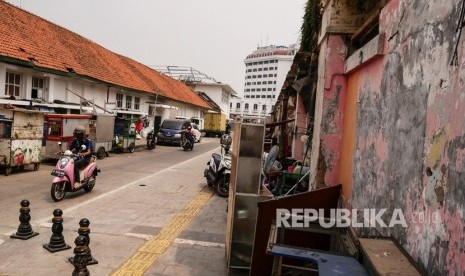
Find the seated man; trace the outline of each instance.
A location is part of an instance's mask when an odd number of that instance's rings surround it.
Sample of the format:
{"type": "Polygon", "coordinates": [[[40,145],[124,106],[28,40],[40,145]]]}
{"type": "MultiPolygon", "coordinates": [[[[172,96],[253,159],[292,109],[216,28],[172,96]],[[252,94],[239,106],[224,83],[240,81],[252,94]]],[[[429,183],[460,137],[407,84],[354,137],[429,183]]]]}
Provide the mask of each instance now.
{"type": "Polygon", "coordinates": [[[89,164],[91,156],[92,150],[92,143],[90,139],[85,138],[86,131],[85,127],[81,126],[77,126],[73,132],[74,138],[71,144],[69,149],[72,151],[77,152],[80,158],[74,162],[74,170],[75,182],[74,187],[79,189],[80,185],[80,177],[79,170],[83,169],[89,164]],[[86,149],[81,152],[81,145],[85,145],[86,149]]]}
{"type": "Polygon", "coordinates": [[[192,131],[192,127],[190,126],[188,126],[185,131],[185,135],[188,140],[193,144],[195,143],[195,135],[192,131]]]}

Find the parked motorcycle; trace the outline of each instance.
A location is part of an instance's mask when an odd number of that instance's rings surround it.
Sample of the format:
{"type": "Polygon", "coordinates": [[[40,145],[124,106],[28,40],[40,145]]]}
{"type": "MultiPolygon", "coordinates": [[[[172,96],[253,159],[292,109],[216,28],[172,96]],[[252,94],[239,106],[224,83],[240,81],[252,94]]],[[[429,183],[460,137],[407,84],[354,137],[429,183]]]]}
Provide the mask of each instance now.
{"type": "Polygon", "coordinates": [[[147,149],[150,150],[154,149],[156,147],[157,139],[156,134],[155,136],[154,130],[153,130],[148,133],[146,138],[147,144],[147,149]]]}
{"type": "MultiPolygon", "coordinates": [[[[62,200],[65,196],[67,192],[75,192],[82,189],[89,193],[93,188],[95,184],[97,175],[101,171],[97,167],[96,156],[92,155],[89,164],[84,169],[79,171],[81,178],[81,185],[76,188],[74,176],[74,163],[79,157],[79,155],[69,150],[63,151],[61,148],[61,143],[57,143],[59,144],[61,156],[56,165],[56,168],[52,170],[51,175],[55,176],[52,181],[51,194],[52,199],[57,202],[62,200]]],[[[81,145],[81,152],[86,151],[86,145],[81,145]]]]}
{"type": "Polygon", "coordinates": [[[228,197],[229,193],[229,187],[231,171],[231,161],[230,157],[225,155],[222,147],[221,155],[213,153],[211,159],[207,163],[207,167],[204,172],[204,177],[206,178],[208,186],[213,187],[221,197],[228,197]]]}
{"type": "Polygon", "coordinates": [[[189,150],[187,149],[193,150],[194,144],[195,139],[195,134],[191,133],[190,135],[193,135],[194,137],[192,140],[192,141],[186,137],[186,133],[184,130],[181,135],[181,146],[185,152],[186,151],[189,150]]]}

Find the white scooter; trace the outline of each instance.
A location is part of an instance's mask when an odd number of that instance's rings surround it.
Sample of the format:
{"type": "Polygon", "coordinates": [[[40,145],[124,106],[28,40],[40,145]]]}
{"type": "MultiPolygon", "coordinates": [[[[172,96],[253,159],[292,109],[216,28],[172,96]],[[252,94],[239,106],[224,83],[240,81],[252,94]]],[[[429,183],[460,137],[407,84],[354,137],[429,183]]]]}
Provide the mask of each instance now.
{"type": "Polygon", "coordinates": [[[209,162],[207,162],[207,167],[204,172],[204,177],[206,178],[208,186],[215,188],[218,194],[222,197],[228,197],[229,193],[229,187],[231,171],[231,160],[230,156],[226,154],[226,150],[222,151],[227,145],[228,149],[231,143],[231,138],[227,139],[221,139],[221,155],[213,153],[211,158],[209,162]]]}

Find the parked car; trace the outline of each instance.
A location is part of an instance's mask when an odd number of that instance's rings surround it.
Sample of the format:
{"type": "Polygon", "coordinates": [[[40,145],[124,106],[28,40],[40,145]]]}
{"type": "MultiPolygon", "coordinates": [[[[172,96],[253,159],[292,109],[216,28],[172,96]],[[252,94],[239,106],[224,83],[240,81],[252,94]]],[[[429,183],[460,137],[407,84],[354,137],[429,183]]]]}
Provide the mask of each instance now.
{"type": "Polygon", "coordinates": [[[195,142],[198,143],[201,141],[201,133],[199,129],[197,124],[193,123],[191,123],[192,128],[192,132],[194,132],[195,136],[195,142]]]}
{"type": "Polygon", "coordinates": [[[191,126],[191,122],[189,120],[177,119],[165,119],[162,123],[159,130],[157,134],[157,144],[171,144],[180,145],[181,137],[181,132],[189,126],[191,126]]]}

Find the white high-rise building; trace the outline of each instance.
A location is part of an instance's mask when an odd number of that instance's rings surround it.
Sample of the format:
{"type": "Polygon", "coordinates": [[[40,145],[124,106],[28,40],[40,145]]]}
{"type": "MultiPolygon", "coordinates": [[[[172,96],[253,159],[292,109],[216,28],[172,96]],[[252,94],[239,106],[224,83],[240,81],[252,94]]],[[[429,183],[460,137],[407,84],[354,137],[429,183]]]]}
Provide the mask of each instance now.
{"type": "Polygon", "coordinates": [[[259,47],[251,54],[247,56],[244,61],[246,69],[245,74],[244,89],[241,97],[232,99],[230,103],[230,113],[231,118],[239,116],[250,117],[267,117],[272,110],[285,80],[287,74],[290,69],[295,54],[297,50],[297,45],[283,46],[272,46],[259,47]]]}

